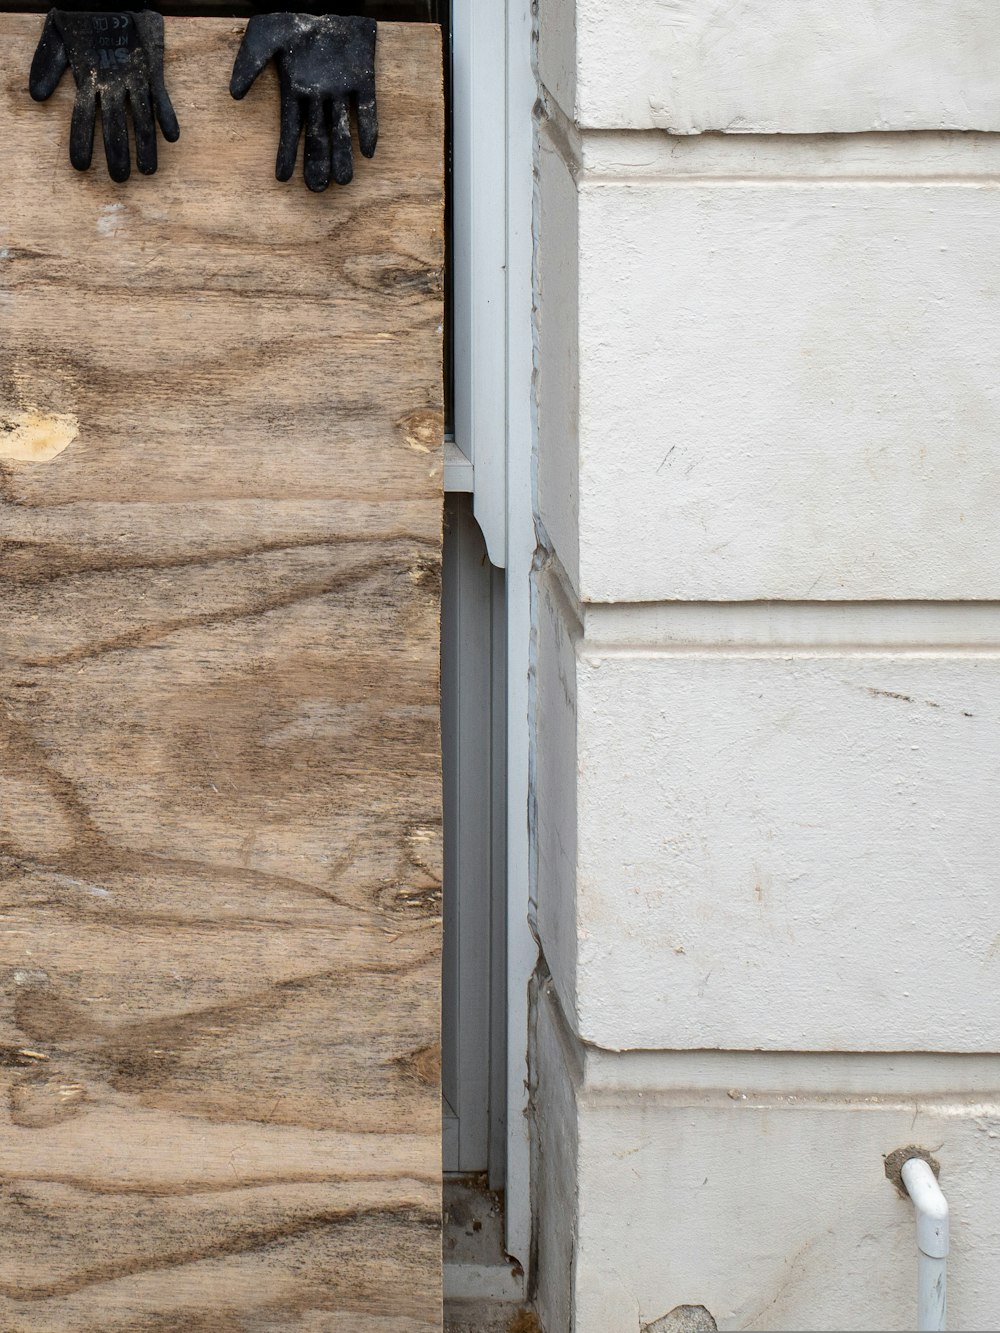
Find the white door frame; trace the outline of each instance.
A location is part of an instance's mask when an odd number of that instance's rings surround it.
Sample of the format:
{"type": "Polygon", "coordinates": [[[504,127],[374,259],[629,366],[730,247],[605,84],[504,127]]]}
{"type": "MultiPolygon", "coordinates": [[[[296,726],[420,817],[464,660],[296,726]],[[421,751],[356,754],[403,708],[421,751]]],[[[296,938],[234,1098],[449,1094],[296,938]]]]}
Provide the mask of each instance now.
{"type": "Polygon", "coordinates": [[[452,0],[455,442],[452,472],[471,476],[474,507],[492,562],[506,569],[507,695],[507,1062],[506,1245],[527,1273],[531,1238],[530,1140],[527,1114],[529,987],[538,956],[533,931],[533,881],[529,837],[531,738],[531,578],[535,547],[532,484],[533,432],[533,164],[535,84],[531,0],[452,0]]]}

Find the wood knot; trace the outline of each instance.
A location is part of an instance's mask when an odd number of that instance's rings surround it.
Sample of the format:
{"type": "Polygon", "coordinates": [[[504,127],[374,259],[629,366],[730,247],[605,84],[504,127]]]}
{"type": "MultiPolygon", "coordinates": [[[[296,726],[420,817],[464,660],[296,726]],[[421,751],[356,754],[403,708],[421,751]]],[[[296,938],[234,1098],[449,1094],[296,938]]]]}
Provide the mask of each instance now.
{"type": "Polygon", "coordinates": [[[428,410],[419,410],[403,417],[397,423],[402,430],[408,447],[419,453],[429,454],[441,448],[443,443],[444,425],[442,412],[428,410]]]}

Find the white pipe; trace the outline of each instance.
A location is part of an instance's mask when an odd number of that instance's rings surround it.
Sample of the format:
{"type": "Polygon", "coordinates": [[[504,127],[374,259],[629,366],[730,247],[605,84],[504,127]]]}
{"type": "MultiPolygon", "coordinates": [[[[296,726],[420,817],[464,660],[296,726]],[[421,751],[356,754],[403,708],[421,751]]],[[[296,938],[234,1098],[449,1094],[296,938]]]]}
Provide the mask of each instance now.
{"type": "Polygon", "coordinates": [[[915,1207],[917,1224],[918,1269],[918,1333],[939,1333],[946,1328],[946,1261],[949,1250],[949,1208],[931,1166],[923,1158],[911,1157],[903,1164],[901,1170],[902,1182],[915,1207]]]}

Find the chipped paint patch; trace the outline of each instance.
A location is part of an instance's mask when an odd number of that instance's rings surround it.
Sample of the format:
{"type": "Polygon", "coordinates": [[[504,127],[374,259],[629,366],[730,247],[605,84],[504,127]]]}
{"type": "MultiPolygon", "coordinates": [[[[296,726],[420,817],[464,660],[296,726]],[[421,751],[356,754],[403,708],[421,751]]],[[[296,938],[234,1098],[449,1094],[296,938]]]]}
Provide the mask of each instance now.
{"type": "Polygon", "coordinates": [[[28,1128],[45,1128],[69,1119],[80,1113],[87,1099],[86,1090],[82,1084],[62,1082],[58,1079],[33,1074],[12,1083],[8,1095],[11,1118],[15,1124],[28,1128]]]}
{"type": "Polygon", "coordinates": [[[23,410],[12,411],[0,408],[0,460],[35,463],[48,462],[63,452],[79,435],[79,420],[72,414],[47,413],[33,406],[23,410]]]}
{"type": "Polygon", "coordinates": [[[47,984],[50,980],[49,975],[44,969],[36,968],[26,969],[18,968],[13,971],[13,979],[16,985],[38,986],[47,984]]]}
{"type": "Polygon", "coordinates": [[[113,203],[102,206],[101,210],[96,222],[97,231],[103,236],[114,236],[119,230],[125,218],[126,206],[122,203],[113,203]]]}
{"type": "Polygon", "coordinates": [[[710,1333],[718,1328],[716,1320],[704,1305],[682,1305],[676,1307],[667,1314],[647,1324],[642,1324],[642,1333],[710,1333]]]}
{"type": "Polygon", "coordinates": [[[70,876],[58,873],[54,873],[49,877],[53,883],[77,889],[90,896],[105,899],[111,898],[111,891],[103,886],[86,882],[70,876]]]}

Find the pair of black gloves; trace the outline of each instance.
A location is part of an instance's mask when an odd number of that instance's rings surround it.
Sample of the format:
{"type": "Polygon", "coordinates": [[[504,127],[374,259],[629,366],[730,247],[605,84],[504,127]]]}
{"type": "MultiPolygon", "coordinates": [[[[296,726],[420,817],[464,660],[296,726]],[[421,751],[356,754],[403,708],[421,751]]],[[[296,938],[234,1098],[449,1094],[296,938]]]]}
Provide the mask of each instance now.
{"type": "MultiPolygon", "coordinates": [[[[302,129],[305,124],[304,177],[308,188],[319,193],[331,182],[346,184],[353,178],[350,103],[355,102],[360,150],[366,158],[374,156],[378,135],[375,81],[376,22],[362,17],[274,13],[251,17],[235,61],[230,87],[233,98],[242,98],[269,61],[275,60],[280,80],[281,113],[276,175],[282,182],[292,176],[302,129]]],[[[136,165],[141,173],[152,174],[157,168],[157,143],[154,117],[168,143],[179,139],[179,125],[164,82],[164,22],[156,12],[69,12],[55,9],[49,12],[31,67],[28,90],[36,101],[48,99],[68,66],[78,86],[70,133],[70,161],[79,171],[90,167],[97,110],[100,106],[105,149],[110,177],[119,182],[127,179],[131,169],[127,115],[130,107],[134,133],[136,165]]]]}

